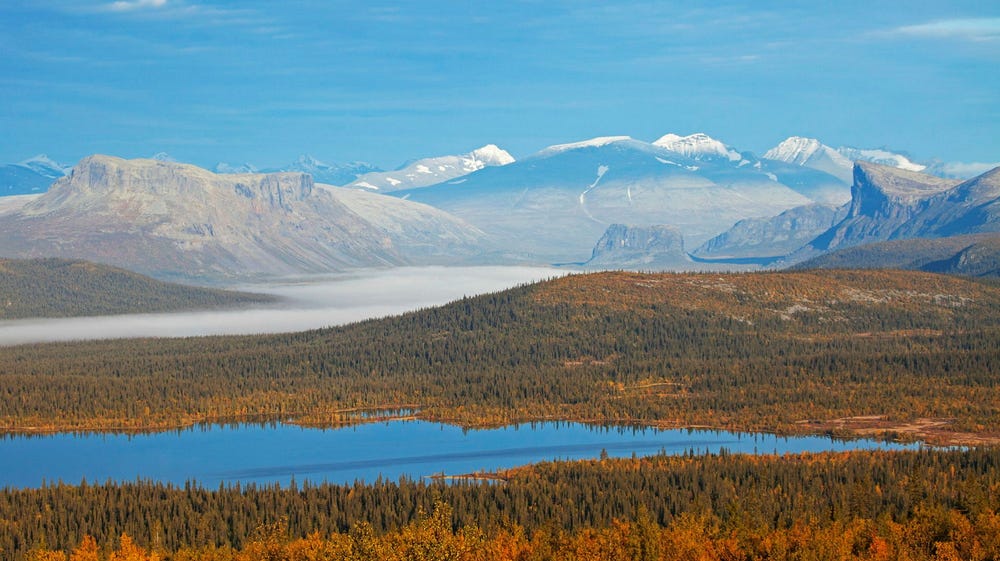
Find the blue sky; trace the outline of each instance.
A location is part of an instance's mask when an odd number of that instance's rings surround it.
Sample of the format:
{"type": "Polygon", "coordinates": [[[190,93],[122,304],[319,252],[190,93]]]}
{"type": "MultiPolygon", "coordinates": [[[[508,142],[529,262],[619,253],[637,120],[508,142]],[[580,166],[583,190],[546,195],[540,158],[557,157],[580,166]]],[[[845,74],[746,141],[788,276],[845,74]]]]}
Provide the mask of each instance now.
{"type": "Polygon", "coordinates": [[[220,161],[279,166],[306,152],[329,163],[362,160],[391,168],[411,158],[464,152],[494,142],[520,158],[551,144],[605,135],[628,135],[650,141],[666,133],[705,132],[741,149],[761,153],[789,135],[814,136],[828,144],[901,149],[920,159],[1000,161],[1000,2],[725,2],[436,1],[406,2],[147,0],[3,0],[0,13],[0,162],[15,162],[41,152],[68,163],[93,152],[143,158],[164,150],[179,160],[210,167],[220,161]]]}

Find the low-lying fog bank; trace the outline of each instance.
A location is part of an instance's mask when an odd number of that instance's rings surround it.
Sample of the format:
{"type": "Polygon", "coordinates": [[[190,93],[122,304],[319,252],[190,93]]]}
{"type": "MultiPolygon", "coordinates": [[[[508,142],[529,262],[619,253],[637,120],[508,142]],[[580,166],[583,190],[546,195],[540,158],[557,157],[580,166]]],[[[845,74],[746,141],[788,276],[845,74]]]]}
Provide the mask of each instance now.
{"type": "Polygon", "coordinates": [[[282,298],[282,303],[239,310],[125,315],[73,318],[0,321],[0,345],[95,339],[142,337],[176,337],[210,335],[273,333],[300,331],[398,314],[422,308],[444,304],[462,297],[502,290],[521,284],[568,274],[565,270],[535,267],[417,267],[366,271],[334,276],[312,277],[281,283],[236,286],[235,289],[276,295],[282,298]]]}

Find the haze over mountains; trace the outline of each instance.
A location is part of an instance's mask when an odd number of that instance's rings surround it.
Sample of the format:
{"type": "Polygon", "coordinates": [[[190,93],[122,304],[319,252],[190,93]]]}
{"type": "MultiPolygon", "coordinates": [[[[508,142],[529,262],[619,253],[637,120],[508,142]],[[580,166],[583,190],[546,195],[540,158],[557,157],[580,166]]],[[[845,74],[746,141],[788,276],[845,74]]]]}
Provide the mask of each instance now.
{"type": "MultiPolygon", "coordinates": [[[[359,162],[329,165],[307,156],[275,172],[257,173],[252,165],[217,165],[218,175],[160,154],[155,159],[128,161],[102,155],[85,158],[43,196],[0,198],[0,255],[12,257],[53,256],[94,260],[162,277],[220,278],[326,272],[374,266],[474,263],[586,264],[590,268],[674,269],[711,268],[711,262],[784,266],[842,248],[895,239],[951,236],[999,231],[996,170],[963,182],[927,174],[943,166],[915,162],[905,155],[879,149],[831,148],[812,138],[790,137],[758,158],[700,132],[685,136],[669,133],[650,143],[624,136],[610,136],[551,146],[520,160],[492,144],[462,155],[424,158],[387,172],[359,162]]],[[[64,168],[41,156],[9,168],[58,178],[64,168]]]]}
{"type": "Polygon", "coordinates": [[[439,207],[481,228],[513,259],[540,259],[550,262],[586,261],[595,243],[612,223],[640,226],[670,225],[679,229],[690,243],[698,244],[742,218],[775,214],[786,209],[812,202],[815,193],[841,191],[843,201],[848,197],[848,187],[832,176],[815,172],[809,181],[782,183],[776,172],[802,178],[800,168],[778,162],[761,162],[719,153],[718,143],[697,135],[685,144],[685,153],[627,137],[601,137],[579,142],[552,146],[506,166],[485,168],[463,177],[461,182],[450,181],[417,189],[394,191],[393,195],[439,207]]]}

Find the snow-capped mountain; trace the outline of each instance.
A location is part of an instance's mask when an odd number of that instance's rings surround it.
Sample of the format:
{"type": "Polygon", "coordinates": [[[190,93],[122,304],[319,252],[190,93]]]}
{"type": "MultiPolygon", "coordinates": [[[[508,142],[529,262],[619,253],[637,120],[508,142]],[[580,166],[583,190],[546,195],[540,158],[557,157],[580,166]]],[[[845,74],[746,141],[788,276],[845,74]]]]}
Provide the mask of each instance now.
{"type": "Polygon", "coordinates": [[[766,152],[762,158],[769,160],[778,161],[819,170],[839,178],[850,184],[853,162],[835,149],[823,144],[816,139],[794,136],[788,138],[766,152]]]}
{"type": "Polygon", "coordinates": [[[794,136],[783,141],[763,155],[765,159],[780,161],[823,171],[841,178],[850,183],[853,179],[853,163],[858,162],[869,162],[915,172],[923,172],[940,177],[964,179],[976,176],[1000,165],[1000,163],[980,163],[942,162],[919,163],[904,154],[884,149],[867,149],[844,146],[833,148],[823,144],[817,139],[794,136]]]}
{"type": "Polygon", "coordinates": [[[736,162],[743,160],[743,156],[738,151],[703,133],[697,133],[686,136],[668,133],[651,144],[696,160],[700,160],[720,158],[736,162]]]}
{"type": "Polygon", "coordinates": [[[375,171],[381,171],[377,167],[365,162],[350,162],[343,164],[327,164],[309,155],[300,155],[296,161],[279,168],[271,168],[260,170],[264,173],[287,172],[298,172],[310,174],[317,183],[336,185],[343,185],[351,182],[361,175],[375,171]]]}
{"type": "Polygon", "coordinates": [[[448,181],[422,188],[397,191],[391,194],[435,206],[462,218],[487,233],[511,259],[550,262],[585,262],[595,243],[612,224],[629,224],[636,227],[670,224],[678,228],[685,240],[698,245],[743,218],[770,215],[815,201],[803,193],[809,192],[809,182],[803,178],[796,187],[781,182],[779,172],[793,176],[818,178],[847,192],[847,186],[831,176],[774,161],[767,169],[733,160],[729,155],[696,159],[654,144],[622,136],[609,136],[552,146],[508,165],[484,168],[455,181],[448,181]]]}
{"type": "Polygon", "coordinates": [[[70,174],[56,181],[49,190],[18,209],[0,214],[0,235],[7,255],[15,257],[53,256],[84,259],[125,267],[161,278],[266,276],[330,272],[353,268],[393,265],[454,263],[479,256],[483,246],[483,233],[440,210],[407,201],[341,189],[316,188],[312,176],[299,172],[264,174],[217,175],[196,166],[148,159],[128,160],[95,154],[80,161],[70,174]]]}
{"type": "Polygon", "coordinates": [[[417,188],[456,179],[487,167],[503,166],[515,162],[514,158],[506,151],[493,144],[488,144],[469,153],[455,156],[443,156],[420,159],[409,163],[393,171],[377,171],[364,174],[345,186],[347,187],[378,191],[384,193],[406,189],[417,188]]]}
{"type": "Polygon", "coordinates": [[[34,194],[45,192],[55,180],[65,175],[70,168],[62,165],[43,154],[41,154],[14,164],[0,165],[0,196],[34,194]]]}

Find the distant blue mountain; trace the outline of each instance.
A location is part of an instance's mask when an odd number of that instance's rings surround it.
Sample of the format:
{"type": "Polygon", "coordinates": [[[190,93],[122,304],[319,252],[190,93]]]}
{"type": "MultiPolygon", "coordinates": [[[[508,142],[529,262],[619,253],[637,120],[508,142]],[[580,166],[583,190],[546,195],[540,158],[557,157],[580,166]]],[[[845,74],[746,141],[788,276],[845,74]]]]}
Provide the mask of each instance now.
{"type": "Polygon", "coordinates": [[[44,155],[39,155],[19,163],[13,164],[0,165],[0,196],[35,194],[44,193],[55,180],[65,175],[67,169],[44,155]]]}

